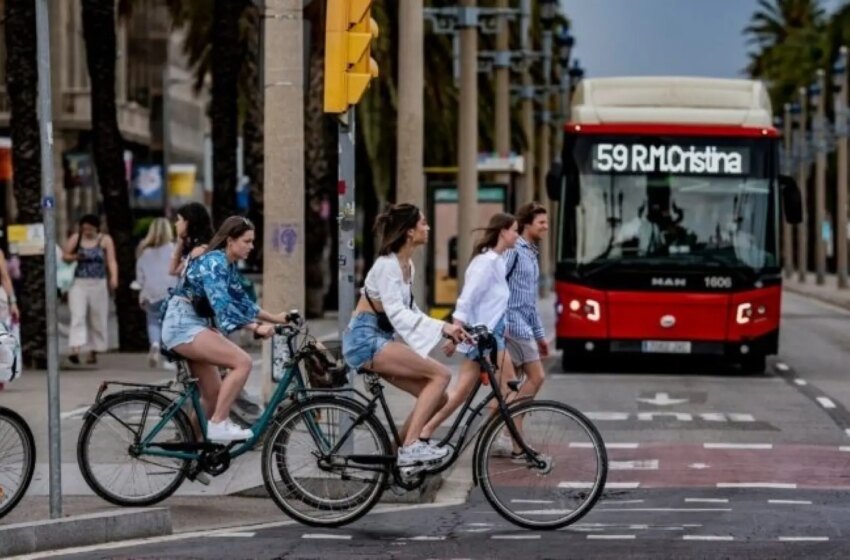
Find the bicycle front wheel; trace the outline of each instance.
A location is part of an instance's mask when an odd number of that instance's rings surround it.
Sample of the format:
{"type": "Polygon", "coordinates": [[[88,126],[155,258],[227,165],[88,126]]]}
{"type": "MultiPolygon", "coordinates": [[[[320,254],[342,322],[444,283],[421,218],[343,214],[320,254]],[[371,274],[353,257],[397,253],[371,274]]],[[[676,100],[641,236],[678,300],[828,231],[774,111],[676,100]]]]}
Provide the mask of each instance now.
{"type": "MultiPolygon", "coordinates": [[[[173,494],[179,487],[185,478],[189,462],[180,458],[149,455],[137,447],[165,417],[173,402],[154,391],[129,391],[108,397],[88,412],[78,439],[77,452],[78,463],[83,477],[92,490],[103,499],[120,506],[145,506],[157,503],[173,494]]],[[[185,413],[180,410],[165,421],[150,443],[187,443],[192,441],[192,431],[185,413]]]]}
{"type": "Polygon", "coordinates": [[[279,414],[263,448],[262,471],[267,490],[277,505],[290,517],[310,526],[339,526],[353,522],[371,509],[381,496],[389,474],[389,464],[380,460],[391,452],[386,432],[377,420],[360,404],[331,397],[319,397],[300,404],[296,403],[279,414]]]}
{"type": "Polygon", "coordinates": [[[524,452],[512,453],[521,449],[510,435],[505,419],[497,416],[483,432],[477,449],[476,468],[484,495],[498,513],[516,525],[531,529],[557,529],[574,523],[590,510],[602,494],[607,474],[607,456],[601,436],[595,426],[580,412],[562,403],[551,401],[531,401],[512,406],[509,413],[518,428],[526,445],[534,451],[542,464],[532,461],[524,452]]]}
{"type": "Polygon", "coordinates": [[[25,421],[15,412],[0,406],[0,519],[9,513],[23,497],[31,481],[35,467],[35,446],[33,434],[25,421]]]}

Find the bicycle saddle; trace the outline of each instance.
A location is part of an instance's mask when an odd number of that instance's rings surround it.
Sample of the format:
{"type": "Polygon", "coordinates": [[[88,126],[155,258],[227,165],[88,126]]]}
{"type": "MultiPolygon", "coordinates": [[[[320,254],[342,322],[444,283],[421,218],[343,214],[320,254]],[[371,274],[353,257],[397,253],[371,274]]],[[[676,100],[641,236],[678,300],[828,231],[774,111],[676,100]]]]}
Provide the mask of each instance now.
{"type": "Polygon", "coordinates": [[[161,346],[160,349],[160,354],[164,357],[170,362],[175,362],[185,360],[186,358],[177,352],[161,346]]]}

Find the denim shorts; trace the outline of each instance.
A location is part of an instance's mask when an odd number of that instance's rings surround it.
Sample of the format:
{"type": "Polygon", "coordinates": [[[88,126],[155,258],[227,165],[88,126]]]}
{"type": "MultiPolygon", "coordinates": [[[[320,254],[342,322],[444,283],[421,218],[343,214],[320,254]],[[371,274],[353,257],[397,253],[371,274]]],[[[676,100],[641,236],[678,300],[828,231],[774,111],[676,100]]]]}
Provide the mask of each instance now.
{"type": "Polygon", "coordinates": [[[210,321],[198,316],[191,302],[181,297],[172,297],[169,301],[162,323],[161,340],[163,346],[167,349],[173,349],[182,344],[191,343],[200,332],[211,327],[210,321]]]}
{"type": "Polygon", "coordinates": [[[350,368],[356,371],[373,360],[376,355],[385,345],[393,340],[393,335],[382,330],[378,326],[377,315],[366,312],[361,312],[352,318],[343,336],[343,358],[350,368]]]}
{"type": "MultiPolygon", "coordinates": [[[[492,331],[496,342],[497,350],[500,352],[504,350],[506,346],[505,331],[506,326],[504,317],[502,317],[492,331]]],[[[468,347],[471,345],[465,345],[468,349],[464,349],[462,350],[467,359],[474,361],[479,357],[479,351],[477,347],[468,347]]]]}

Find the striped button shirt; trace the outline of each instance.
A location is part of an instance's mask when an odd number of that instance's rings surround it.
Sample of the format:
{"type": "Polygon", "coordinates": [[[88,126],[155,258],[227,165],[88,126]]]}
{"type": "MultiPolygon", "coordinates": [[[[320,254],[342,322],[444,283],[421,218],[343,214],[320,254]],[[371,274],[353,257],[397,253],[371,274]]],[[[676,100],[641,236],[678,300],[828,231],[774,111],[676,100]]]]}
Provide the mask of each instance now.
{"type": "Polygon", "coordinates": [[[533,339],[537,340],[545,338],[545,331],[537,307],[538,283],[539,279],[538,248],[521,236],[517,240],[515,248],[505,252],[506,269],[510,277],[508,281],[510,292],[507,310],[506,332],[507,336],[517,339],[529,340],[533,339]]]}

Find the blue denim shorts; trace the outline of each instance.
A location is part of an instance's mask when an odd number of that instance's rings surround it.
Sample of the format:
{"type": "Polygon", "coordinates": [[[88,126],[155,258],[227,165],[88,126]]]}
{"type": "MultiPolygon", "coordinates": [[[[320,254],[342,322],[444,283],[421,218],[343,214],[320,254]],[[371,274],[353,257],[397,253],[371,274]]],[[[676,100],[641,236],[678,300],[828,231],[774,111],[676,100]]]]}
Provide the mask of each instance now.
{"type": "MultiPolygon", "coordinates": [[[[505,331],[506,326],[504,317],[502,317],[492,331],[496,342],[497,350],[500,352],[504,350],[506,346],[505,331]]],[[[468,350],[464,350],[464,355],[470,360],[475,361],[479,356],[479,351],[477,347],[473,347],[468,350]]]]}
{"type": "Polygon", "coordinates": [[[168,349],[173,349],[182,344],[191,343],[200,332],[211,327],[210,321],[198,316],[191,302],[181,297],[172,297],[168,302],[162,324],[161,341],[163,346],[168,349]]]}
{"type": "Polygon", "coordinates": [[[385,345],[393,340],[393,335],[381,330],[378,326],[377,315],[366,312],[361,312],[352,318],[343,336],[342,344],[343,348],[343,358],[350,368],[356,371],[372,360],[385,345]]]}

